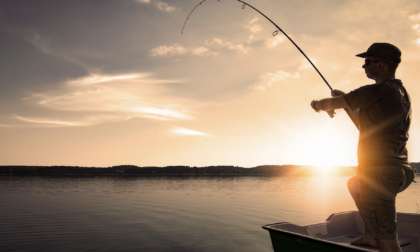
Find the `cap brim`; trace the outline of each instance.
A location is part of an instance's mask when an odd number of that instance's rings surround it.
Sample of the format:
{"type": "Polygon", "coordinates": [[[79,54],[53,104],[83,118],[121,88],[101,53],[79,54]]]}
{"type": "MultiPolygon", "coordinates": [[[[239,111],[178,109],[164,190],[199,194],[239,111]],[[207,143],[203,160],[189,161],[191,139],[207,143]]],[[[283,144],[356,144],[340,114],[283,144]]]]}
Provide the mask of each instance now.
{"type": "Polygon", "coordinates": [[[356,55],[357,57],[366,58],[368,56],[367,53],[368,52],[366,52],[356,55]]]}

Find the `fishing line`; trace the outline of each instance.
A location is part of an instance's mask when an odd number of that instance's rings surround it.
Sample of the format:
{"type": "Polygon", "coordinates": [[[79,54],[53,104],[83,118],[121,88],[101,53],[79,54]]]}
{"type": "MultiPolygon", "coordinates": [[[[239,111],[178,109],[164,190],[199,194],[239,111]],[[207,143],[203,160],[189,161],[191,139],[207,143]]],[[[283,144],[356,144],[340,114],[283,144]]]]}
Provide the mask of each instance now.
{"type": "MultiPolygon", "coordinates": [[[[294,41],[283,31],[280,27],[264,14],[260,11],[254,7],[247,3],[241,0],[235,0],[242,4],[241,8],[244,9],[248,7],[253,9],[254,10],[264,17],[276,27],[276,30],[271,34],[274,36],[278,35],[281,32],[292,43],[301,53],[308,61],[324,81],[331,91],[333,90],[329,83],[327,81],[318,69],[294,41]]],[[[189,19],[191,15],[197,7],[203,4],[206,0],[203,0],[197,4],[192,10],[187,17],[182,28],[181,33],[182,34],[183,34],[186,24],[189,19]]],[[[356,123],[347,109],[345,109],[345,110],[350,118],[356,126],[357,127],[358,127],[356,123]]]]}

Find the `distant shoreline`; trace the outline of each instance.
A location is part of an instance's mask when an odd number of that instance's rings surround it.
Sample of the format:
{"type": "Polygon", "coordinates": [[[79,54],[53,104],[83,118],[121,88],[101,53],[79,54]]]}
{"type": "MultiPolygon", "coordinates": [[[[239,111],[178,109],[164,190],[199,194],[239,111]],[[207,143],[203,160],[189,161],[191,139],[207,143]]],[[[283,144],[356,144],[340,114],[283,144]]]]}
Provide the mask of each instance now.
{"type": "MultiPolygon", "coordinates": [[[[131,165],[122,165],[124,166],[104,167],[88,167],[66,166],[0,166],[0,176],[143,176],[156,175],[160,176],[175,175],[186,175],[197,176],[220,175],[250,176],[261,175],[276,176],[279,175],[314,175],[321,172],[313,166],[283,165],[267,165],[250,168],[246,168],[234,166],[217,166],[201,167],[179,166],[155,167],[139,167],[131,165]]],[[[339,166],[330,173],[347,175],[355,174],[357,167],[345,166],[339,166]]]]}
{"type": "MultiPolygon", "coordinates": [[[[236,166],[215,166],[201,167],[179,166],[155,167],[140,167],[132,165],[120,165],[122,166],[104,167],[89,167],[67,166],[0,166],[0,176],[175,176],[179,175],[188,176],[210,176],[214,175],[235,176],[278,176],[282,175],[301,176],[323,175],[327,174],[332,175],[352,175],[356,174],[356,167],[352,166],[338,166],[326,173],[314,166],[284,165],[266,165],[249,168],[245,168],[236,166]]],[[[417,168],[418,174],[420,171],[420,163],[410,163],[411,166],[417,168]]]]}

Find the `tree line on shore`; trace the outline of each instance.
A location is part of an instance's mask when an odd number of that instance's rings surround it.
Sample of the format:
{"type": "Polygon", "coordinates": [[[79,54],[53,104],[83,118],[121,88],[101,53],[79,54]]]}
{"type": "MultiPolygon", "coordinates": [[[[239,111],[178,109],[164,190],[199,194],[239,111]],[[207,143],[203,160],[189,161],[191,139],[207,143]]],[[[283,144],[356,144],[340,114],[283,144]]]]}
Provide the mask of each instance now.
{"type": "MultiPolygon", "coordinates": [[[[130,176],[153,175],[311,175],[316,173],[316,167],[312,166],[282,165],[269,165],[259,166],[251,168],[247,168],[235,166],[213,166],[201,167],[179,166],[153,167],[140,167],[132,165],[119,165],[121,166],[105,167],[89,167],[67,166],[0,166],[0,175],[53,176],[68,175],[66,176],[77,175],[97,175],[112,176],[119,175],[130,176]]],[[[355,173],[355,167],[337,167],[336,172],[343,173],[355,173]]]]}
{"type": "MultiPolygon", "coordinates": [[[[312,175],[323,174],[322,170],[314,166],[284,165],[266,165],[249,168],[234,166],[211,166],[201,167],[179,166],[153,167],[140,167],[132,165],[121,165],[110,167],[90,167],[68,166],[0,166],[0,175],[5,176],[19,175],[30,176],[72,176],[76,175],[85,176],[133,176],[156,175],[160,176],[173,175],[241,175],[266,175],[270,176],[283,175],[312,175]]],[[[336,166],[328,172],[328,174],[337,175],[351,175],[356,173],[356,167],[348,166],[336,166]]],[[[419,170],[420,163],[412,163],[411,165],[419,170]]]]}

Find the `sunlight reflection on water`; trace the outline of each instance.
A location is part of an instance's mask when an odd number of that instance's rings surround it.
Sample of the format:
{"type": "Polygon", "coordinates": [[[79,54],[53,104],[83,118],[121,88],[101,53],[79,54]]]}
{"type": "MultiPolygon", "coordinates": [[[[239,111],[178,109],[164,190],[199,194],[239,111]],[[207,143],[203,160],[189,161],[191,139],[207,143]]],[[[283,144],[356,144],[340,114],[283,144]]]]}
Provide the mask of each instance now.
{"type": "MultiPolygon", "coordinates": [[[[226,176],[204,177],[86,177],[78,178],[64,177],[60,178],[42,177],[0,177],[0,243],[3,251],[210,251],[272,251],[268,232],[260,227],[265,224],[285,221],[302,225],[323,222],[331,213],[356,210],[346,186],[349,176],[277,177],[242,177],[226,176]]],[[[397,208],[399,212],[415,212],[420,185],[414,184],[398,197],[397,208]]]]}

